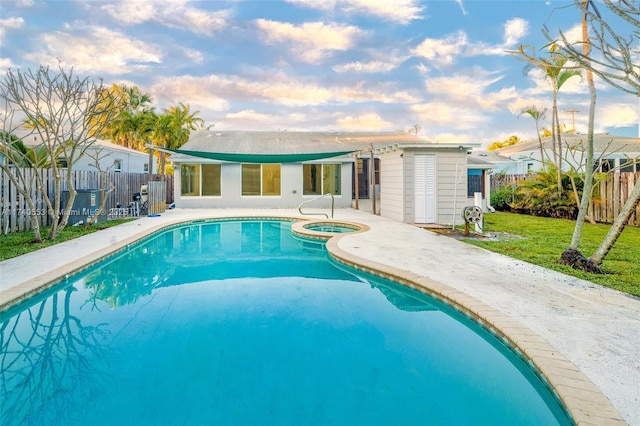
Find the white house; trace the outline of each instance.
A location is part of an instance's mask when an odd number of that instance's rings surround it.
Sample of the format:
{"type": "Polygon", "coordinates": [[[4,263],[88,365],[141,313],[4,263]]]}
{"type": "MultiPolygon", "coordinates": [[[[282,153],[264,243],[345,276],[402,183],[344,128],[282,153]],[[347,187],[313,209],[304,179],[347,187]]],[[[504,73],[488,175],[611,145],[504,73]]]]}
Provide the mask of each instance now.
{"type": "Polygon", "coordinates": [[[230,207],[257,208],[296,208],[304,201],[314,200],[310,206],[325,207],[329,204],[328,194],[332,194],[336,208],[351,206],[354,198],[380,197],[380,214],[401,221],[415,223],[451,223],[455,208],[463,208],[466,201],[466,158],[471,145],[447,144],[435,144],[405,132],[400,133],[252,131],[204,132],[192,133],[188,142],[178,150],[172,152],[171,159],[176,170],[175,203],[178,208],[230,207]],[[327,195],[327,200],[317,199],[327,195]]]}
{"type": "MultiPolygon", "coordinates": [[[[628,171],[640,171],[640,138],[623,137],[607,134],[594,134],[594,158],[596,162],[595,167],[600,167],[603,171],[617,169],[623,172],[628,171]]],[[[539,171],[542,167],[541,155],[544,155],[545,161],[553,161],[553,142],[551,137],[542,138],[542,154],[539,141],[534,139],[495,150],[495,153],[508,158],[516,162],[515,166],[507,165],[496,169],[496,172],[504,171],[509,174],[524,174],[539,171]]],[[[579,133],[561,135],[562,146],[563,170],[584,170],[584,164],[586,159],[587,135],[579,133]]]]}
{"type": "Polygon", "coordinates": [[[79,158],[73,166],[74,170],[107,171],[112,172],[135,173],[147,173],[149,165],[149,154],[121,146],[102,140],[96,140],[87,148],[83,156],[79,158]]]}
{"type": "MultiPolygon", "coordinates": [[[[105,140],[100,139],[87,141],[89,145],[85,150],[83,155],[77,158],[74,164],[73,169],[77,171],[81,171],[85,170],[90,171],[102,171],[132,173],[147,173],[149,164],[149,154],[143,152],[117,145],[105,140]]],[[[45,144],[37,138],[31,135],[28,137],[23,137],[25,144],[33,147],[45,144]]],[[[59,158],[61,166],[66,167],[65,158],[59,158]]],[[[0,152],[0,160],[3,156],[0,152]]]]}

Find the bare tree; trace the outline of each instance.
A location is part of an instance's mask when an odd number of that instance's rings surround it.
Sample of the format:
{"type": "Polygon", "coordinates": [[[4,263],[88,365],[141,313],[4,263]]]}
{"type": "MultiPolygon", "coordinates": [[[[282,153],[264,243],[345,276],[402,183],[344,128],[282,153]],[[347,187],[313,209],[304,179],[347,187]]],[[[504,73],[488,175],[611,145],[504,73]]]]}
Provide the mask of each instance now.
{"type": "MultiPolygon", "coordinates": [[[[592,0],[575,0],[576,5],[580,8],[583,14],[583,45],[572,43],[561,30],[560,35],[566,54],[588,72],[588,78],[594,74],[610,85],[627,93],[640,97],[640,65],[633,57],[638,53],[632,45],[640,40],[640,9],[638,0],[603,0],[604,5],[616,17],[625,21],[611,24],[605,20],[596,7],[592,0]],[[626,27],[630,31],[624,36],[617,32],[626,27]],[[587,37],[587,25],[592,35],[587,37]]],[[[640,181],[638,181],[606,236],[591,257],[587,259],[580,259],[577,263],[573,262],[574,267],[582,269],[599,271],[599,266],[611,249],[624,229],[635,207],[640,200],[640,181]]],[[[570,249],[576,251],[581,229],[576,229],[570,249]]],[[[591,135],[593,123],[592,111],[595,100],[594,88],[592,90],[592,101],[589,122],[591,135]]],[[[584,193],[580,209],[586,211],[588,200],[584,193]]],[[[593,155],[587,155],[588,168],[594,168],[588,161],[593,161],[593,155]]],[[[594,85],[591,79],[590,88],[594,85]]]]}
{"type": "MultiPolygon", "coordinates": [[[[72,177],[73,166],[94,142],[96,137],[116,111],[101,82],[97,84],[86,77],[76,76],[72,70],[67,71],[60,66],[54,72],[44,65],[34,70],[9,70],[0,84],[0,98],[4,100],[3,131],[9,134],[19,134],[25,142],[33,141],[33,145],[46,153],[47,166],[30,162],[36,184],[36,190],[26,186],[26,181],[9,177],[33,212],[38,211],[36,199],[38,195],[43,201],[43,209],[51,219],[51,226],[47,238],[53,240],[66,225],[76,196],[76,191],[72,177]],[[53,177],[53,187],[50,191],[44,184],[43,175],[40,171],[45,168],[49,168],[53,177]],[[69,197],[65,205],[61,206],[63,188],[69,191],[69,197]]],[[[3,147],[14,152],[14,159],[25,160],[26,156],[10,143],[11,138],[1,138],[3,147]]],[[[35,240],[42,241],[37,218],[32,218],[35,240]]],[[[15,161],[10,160],[3,163],[2,170],[16,169],[15,161]]]]}

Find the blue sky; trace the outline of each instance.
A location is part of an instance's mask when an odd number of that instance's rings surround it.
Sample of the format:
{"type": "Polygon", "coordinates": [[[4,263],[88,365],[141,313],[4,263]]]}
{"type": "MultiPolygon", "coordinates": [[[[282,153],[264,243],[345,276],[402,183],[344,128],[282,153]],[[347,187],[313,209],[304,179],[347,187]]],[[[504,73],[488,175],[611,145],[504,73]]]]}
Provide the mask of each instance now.
{"type": "MultiPolygon", "coordinates": [[[[40,64],[56,66],[58,60],[79,74],[112,83],[135,85],[151,96],[158,110],[183,101],[218,130],[406,131],[417,123],[422,127],[418,135],[432,141],[489,143],[516,135],[523,139],[536,137],[534,121],[519,112],[528,105],[551,108],[551,86],[536,72],[523,76],[524,63],[505,52],[523,44],[539,48],[547,42],[540,31],[545,24],[554,35],[558,29],[577,36],[580,17],[571,0],[559,1],[396,0],[162,1],[155,0],[73,1],[2,0],[0,19],[0,69],[36,67],[40,64]]],[[[628,136],[638,136],[638,98],[599,83],[595,131],[628,136]]],[[[585,81],[576,78],[564,85],[559,96],[560,120],[586,134],[588,95],[585,81]]],[[[550,118],[541,123],[550,126],[550,118]]]]}

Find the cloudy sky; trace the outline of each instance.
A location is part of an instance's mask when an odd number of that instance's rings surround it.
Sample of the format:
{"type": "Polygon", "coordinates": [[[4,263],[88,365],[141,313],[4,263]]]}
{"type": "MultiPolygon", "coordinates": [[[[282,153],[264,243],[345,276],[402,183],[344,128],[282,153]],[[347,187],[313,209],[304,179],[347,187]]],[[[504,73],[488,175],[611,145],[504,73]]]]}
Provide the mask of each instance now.
{"type": "MultiPolygon", "coordinates": [[[[569,34],[579,34],[580,13],[572,7],[573,1],[413,0],[232,0],[226,1],[94,0],[2,0],[0,19],[0,69],[63,65],[82,75],[112,83],[135,85],[151,96],[157,109],[185,102],[218,130],[235,130],[406,131],[416,124],[422,126],[419,135],[432,141],[480,142],[484,145],[516,135],[523,139],[535,137],[535,123],[519,112],[528,105],[551,108],[551,86],[536,71],[523,76],[524,63],[506,52],[524,44],[539,48],[546,43],[541,30],[544,24],[555,35],[559,28],[569,34]]],[[[628,136],[638,136],[638,99],[599,83],[596,131],[628,136]]],[[[559,99],[560,120],[586,134],[588,95],[585,81],[575,78],[562,88],[559,99]]]]}

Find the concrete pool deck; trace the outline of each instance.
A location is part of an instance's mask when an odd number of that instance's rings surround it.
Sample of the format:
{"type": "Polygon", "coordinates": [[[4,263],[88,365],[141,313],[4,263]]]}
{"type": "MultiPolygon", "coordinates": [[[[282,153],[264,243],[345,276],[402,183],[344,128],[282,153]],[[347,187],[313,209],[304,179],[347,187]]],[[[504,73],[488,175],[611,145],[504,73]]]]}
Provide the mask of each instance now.
{"type": "MultiPolygon", "coordinates": [[[[328,243],[328,248],[337,259],[383,275],[390,276],[443,298],[486,325],[514,346],[539,369],[563,401],[578,424],[640,424],[640,300],[619,292],[501,255],[416,227],[353,209],[337,209],[334,220],[362,223],[370,228],[365,232],[339,235],[328,243]]],[[[301,218],[296,209],[215,209],[176,209],[165,212],[159,217],[143,218],[13,259],[0,262],[0,307],[10,304],[39,288],[119,249],[147,234],[171,224],[195,219],[229,217],[278,217],[301,218]]],[[[316,221],[319,216],[302,216],[316,221]]]]}

